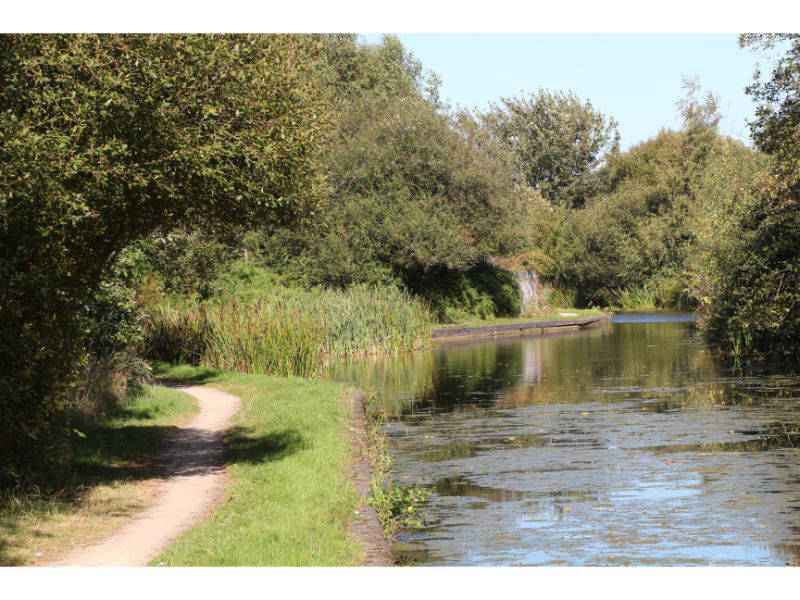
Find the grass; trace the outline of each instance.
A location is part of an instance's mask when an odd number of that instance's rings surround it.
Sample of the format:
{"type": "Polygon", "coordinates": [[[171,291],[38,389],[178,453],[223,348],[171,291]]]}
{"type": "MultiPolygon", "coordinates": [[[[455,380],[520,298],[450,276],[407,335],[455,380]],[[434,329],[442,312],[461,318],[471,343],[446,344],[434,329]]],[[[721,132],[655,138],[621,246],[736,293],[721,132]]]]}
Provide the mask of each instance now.
{"type": "Polygon", "coordinates": [[[187,382],[212,384],[242,398],[242,411],[227,438],[226,460],[233,484],[228,493],[228,500],[207,521],[184,534],[175,544],[151,562],[155,565],[341,566],[358,564],[360,555],[358,544],[347,536],[347,527],[359,498],[349,480],[346,470],[350,455],[347,408],[341,400],[342,384],[325,381],[217,371],[206,368],[158,364],[154,369],[158,375],[187,382]]]}
{"type": "Polygon", "coordinates": [[[429,343],[431,323],[429,311],[422,303],[397,288],[356,286],[344,291],[316,289],[306,290],[275,286],[256,289],[234,287],[205,303],[190,301],[163,301],[152,309],[146,328],[145,353],[149,358],[176,363],[186,363],[250,373],[308,377],[316,375],[327,359],[350,354],[374,354],[418,349],[429,343]]]}
{"type": "Polygon", "coordinates": [[[34,478],[24,489],[7,491],[0,495],[0,565],[42,564],[54,559],[70,549],[73,544],[84,544],[99,539],[123,523],[131,513],[144,507],[153,499],[155,488],[150,462],[166,435],[197,410],[197,403],[191,396],[158,386],[146,386],[143,393],[112,413],[108,418],[84,427],[73,439],[65,458],[58,471],[34,478]]]}
{"type": "Polygon", "coordinates": [[[585,309],[565,308],[551,308],[533,312],[525,316],[517,317],[497,317],[490,319],[469,318],[457,323],[442,324],[441,327],[454,327],[477,326],[499,325],[549,320],[569,320],[600,315],[603,311],[598,308],[585,309]],[[565,315],[561,313],[570,313],[565,315]]]}

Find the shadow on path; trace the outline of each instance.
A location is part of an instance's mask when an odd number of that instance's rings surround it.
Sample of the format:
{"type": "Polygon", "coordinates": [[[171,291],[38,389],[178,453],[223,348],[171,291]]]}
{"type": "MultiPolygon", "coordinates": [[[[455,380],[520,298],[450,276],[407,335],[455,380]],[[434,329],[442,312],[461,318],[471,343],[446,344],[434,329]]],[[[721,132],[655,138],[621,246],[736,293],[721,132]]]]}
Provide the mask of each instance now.
{"type": "Polygon", "coordinates": [[[133,425],[120,427],[97,424],[84,429],[87,438],[75,440],[67,460],[58,471],[36,478],[41,485],[31,484],[28,489],[5,493],[0,500],[0,565],[9,566],[20,563],[12,558],[11,539],[20,529],[20,522],[28,516],[45,515],[49,512],[66,512],[77,508],[94,487],[121,482],[158,478],[164,483],[178,479],[186,480],[211,477],[215,481],[224,476],[225,466],[236,464],[256,464],[283,459],[308,446],[307,442],[297,430],[289,428],[257,437],[250,428],[240,426],[210,430],[199,421],[197,427],[151,426],[133,425]]]}

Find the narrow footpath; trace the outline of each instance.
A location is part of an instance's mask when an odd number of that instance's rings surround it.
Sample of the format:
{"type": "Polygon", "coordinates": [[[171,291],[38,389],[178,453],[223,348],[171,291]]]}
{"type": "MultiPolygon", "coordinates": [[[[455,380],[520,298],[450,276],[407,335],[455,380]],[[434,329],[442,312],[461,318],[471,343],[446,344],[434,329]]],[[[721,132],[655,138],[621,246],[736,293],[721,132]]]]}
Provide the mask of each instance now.
{"type": "Polygon", "coordinates": [[[224,466],[223,435],[240,406],[239,398],[216,389],[204,386],[175,386],[176,389],[194,396],[199,401],[199,412],[194,419],[171,436],[157,459],[162,479],[155,501],[147,508],[134,515],[126,525],[108,537],[95,544],[74,550],[50,566],[143,566],[174,542],[182,533],[204,519],[222,501],[227,480],[224,466]]]}

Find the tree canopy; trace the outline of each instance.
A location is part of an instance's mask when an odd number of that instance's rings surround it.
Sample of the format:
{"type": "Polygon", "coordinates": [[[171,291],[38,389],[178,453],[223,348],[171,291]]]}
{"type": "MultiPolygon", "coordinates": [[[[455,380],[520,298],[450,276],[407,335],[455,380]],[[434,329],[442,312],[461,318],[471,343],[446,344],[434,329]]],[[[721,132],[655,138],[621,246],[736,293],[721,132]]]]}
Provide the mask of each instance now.
{"type": "Polygon", "coordinates": [[[609,156],[617,152],[619,141],[616,122],[596,110],[589,101],[583,102],[573,93],[542,91],[518,97],[503,98],[480,117],[487,127],[514,152],[520,177],[550,202],[561,206],[580,207],[597,191],[598,183],[596,171],[609,156]]]}
{"type": "Polygon", "coordinates": [[[0,35],[0,280],[0,337],[7,341],[0,345],[0,431],[0,456],[10,460],[32,444],[41,446],[57,428],[53,415],[75,381],[81,363],[87,306],[112,258],[132,242],[154,231],[167,231],[186,222],[242,223],[256,218],[264,222],[294,222],[311,212],[317,196],[319,146],[330,120],[326,99],[305,74],[319,59],[321,48],[309,37],[231,35],[0,35]]]}

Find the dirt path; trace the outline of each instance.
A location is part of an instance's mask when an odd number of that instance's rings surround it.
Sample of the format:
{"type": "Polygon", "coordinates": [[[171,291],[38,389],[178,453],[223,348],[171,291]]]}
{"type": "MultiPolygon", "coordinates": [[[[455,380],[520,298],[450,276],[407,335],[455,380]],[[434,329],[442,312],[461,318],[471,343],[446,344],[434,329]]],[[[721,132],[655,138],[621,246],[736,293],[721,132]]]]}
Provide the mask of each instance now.
{"type": "Polygon", "coordinates": [[[206,517],[222,499],[226,478],[224,469],[222,436],[240,405],[239,398],[216,389],[203,386],[173,386],[178,390],[194,396],[199,402],[199,413],[194,419],[171,436],[158,458],[162,476],[155,501],[147,508],[132,516],[130,522],[110,536],[95,544],[75,550],[51,566],[143,566],[172,543],[185,531],[206,517]]]}

